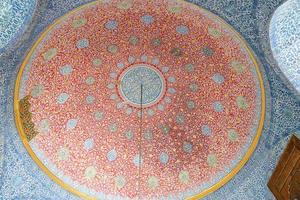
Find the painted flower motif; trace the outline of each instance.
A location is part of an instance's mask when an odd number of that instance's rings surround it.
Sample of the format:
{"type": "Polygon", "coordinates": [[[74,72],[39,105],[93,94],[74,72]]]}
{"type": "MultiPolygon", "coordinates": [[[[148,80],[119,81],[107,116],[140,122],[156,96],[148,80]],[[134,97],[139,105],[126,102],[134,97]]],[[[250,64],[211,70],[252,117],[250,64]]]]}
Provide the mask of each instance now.
{"type": "Polygon", "coordinates": [[[136,36],[132,35],[131,37],[130,35],[129,42],[131,45],[137,45],[139,41],[139,38],[136,36]]]}
{"type": "Polygon", "coordinates": [[[220,84],[224,83],[224,79],[223,75],[219,74],[221,73],[217,73],[215,74],[214,74],[212,78],[214,82],[220,85],[220,84]]]}
{"type": "Polygon", "coordinates": [[[90,85],[94,84],[95,80],[93,76],[88,76],[85,81],[86,83],[86,84],[90,85]]]}
{"type": "Polygon", "coordinates": [[[38,123],[38,124],[37,128],[39,133],[49,133],[50,131],[50,123],[49,119],[44,119],[42,120],[38,123]]]}
{"type": "Polygon", "coordinates": [[[65,147],[63,147],[59,149],[57,153],[58,160],[60,161],[64,161],[68,159],[69,157],[69,153],[70,155],[69,149],[65,147]]]}
{"type": "Polygon", "coordinates": [[[88,95],[86,98],[86,103],[89,104],[93,104],[95,100],[95,97],[91,95],[88,95]]]}
{"type": "Polygon", "coordinates": [[[238,96],[236,100],[237,105],[239,109],[246,110],[249,106],[247,100],[246,101],[245,97],[241,96],[238,96]]]}
{"type": "Polygon", "coordinates": [[[117,29],[118,25],[118,22],[115,20],[109,20],[107,23],[106,21],[105,28],[109,30],[113,30],[117,29]]]}
{"type": "Polygon", "coordinates": [[[119,49],[119,48],[116,44],[112,44],[107,47],[107,51],[113,54],[114,54],[118,53],[119,49]]]}
{"type": "Polygon", "coordinates": [[[179,113],[181,114],[176,115],[175,120],[177,124],[181,125],[185,124],[186,118],[184,114],[183,113],[179,113]]]}
{"type": "Polygon", "coordinates": [[[176,31],[178,34],[185,35],[189,33],[189,28],[187,26],[183,25],[180,25],[176,27],[176,31]]]}
{"type": "Polygon", "coordinates": [[[145,25],[149,25],[153,23],[154,21],[154,17],[150,15],[145,15],[141,17],[141,20],[145,25]]]}
{"type": "Polygon", "coordinates": [[[207,158],[207,162],[210,167],[216,167],[217,165],[217,158],[215,154],[209,154],[207,158]]]}
{"type": "Polygon", "coordinates": [[[163,134],[165,135],[169,134],[170,130],[170,129],[169,125],[165,124],[164,124],[160,126],[160,128],[163,134]]]}
{"type": "Polygon", "coordinates": [[[60,94],[57,98],[57,103],[62,104],[66,103],[69,98],[70,95],[68,93],[64,93],[64,92],[60,94]]]}
{"type": "Polygon", "coordinates": [[[180,170],[179,177],[179,181],[184,184],[188,184],[189,182],[190,177],[189,176],[189,172],[184,170],[182,170],[181,172],[180,170]]]}
{"type": "Polygon", "coordinates": [[[124,10],[126,10],[130,9],[133,5],[132,0],[125,0],[123,1],[122,1],[117,4],[117,8],[124,10]]]}
{"type": "Polygon", "coordinates": [[[78,49],[83,49],[88,47],[89,45],[89,40],[85,38],[80,40],[76,43],[76,45],[78,49]]]}
{"type": "Polygon", "coordinates": [[[114,149],[110,150],[107,154],[107,157],[108,161],[112,162],[113,161],[117,159],[117,155],[118,155],[116,150],[114,149]]]}
{"type": "Polygon", "coordinates": [[[193,92],[197,92],[199,88],[200,87],[196,84],[198,83],[193,83],[189,85],[189,89],[193,92]]]}
{"type": "Polygon", "coordinates": [[[193,64],[189,63],[190,64],[186,64],[184,67],[186,71],[190,73],[194,71],[195,67],[193,64]]]}
{"type": "Polygon", "coordinates": [[[206,46],[202,48],[202,51],[205,56],[210,57],[214,54],[214,52],[212,48],[207,46],[206,46]]]}
{"type": "Polygon", "coordinates": [[[214,102],[213,103],[213,107],[216,112],[221,112],[225,109],[224,108],[221,102],[217,101],[216,101],[214,102]]]}
{"type": "Polygon", "coordinates": [[[237,60],[233,60],[230,64],[231,67],[236,73],[241,74],[245,71],[245,67],[241,62],[237,60]]]}
{"type": "Polygon", "coordinates": [[[153,109],[147,109],[147,112],[148,116],[154,116],[155,112],[153,109]]]}
{"type": "Polygon", "coordinates": [[[157,46],[156,47],[161,45],[161,39],[157,38],[156,38],[152,40],[151,43],[153,46],[157,46]]]}
{"type": "Polygon", "coordinates": [[[113,133],[117,131],[118,130],[118,126],[117,123],[113,123],[108,126],[110,127],[108,127],[110,132],[113,133]]]}
{"type": "Polygon", "coordinates": [[[45,61],[50,61],[55,55],[56,57],[57,51],[57,49],[55,48],[51,48],[47,50],[43,55],[43,57],[45,61]]]}
{"type": "MultiPolygon", "coordinates": [[[[130,55],[128,58],[128,62],[131,64],[133,64],[136,60],[136,58],[135,57],[130,55]]],[[[138,38],[137,37],[137,39],[138,39],[138,38]]],[[[137,42],[138,42],[138,41],[137,40],[137,42]]]]}
{"type": "Polygon", "coordinates": [[[103,61],[99,58],[95,58],[97,59],[93,59],[92,63],[94,67],[99,67],[102,63],[103,61]]]}
{"type": "Polygon", "coordinates": [[[166,73],[169,71],[169,67],[165,66],[163,66],[162,69],[163,72],[166,73]]]}
{"type": "Polygon", "coordinates": [[[148,187],[153,190],[157,188],[159,185],[159,179],[158,178],[154,176],[150,176],[148,179],[148,187]]]}
{"type": "Polygon", "coordinates": [[[191,100],[190,100],[186,102],[187,107],[190,111],[191,110],[195,109],[196,105],[195,101],[191,100]]]}
{"type": "Polygon", "coordinates": [[[201,129],[201,133],[206,136],[210,136],[212,134],[212,130],[211,130],[210,126],[209,126],[205,124],[206,125],[202,125],[201,129]]]}
{"type": "Polygon", "coordinates": [[[123,188],[126,184],[126,182],[125,177],[120,175],[120,176],[115,177],[115,186],[118,190],[119,189],[123,188]]]}
{"type": "Polygon", "coordinates": [[[181,12],[182,11],[182,7],[178,5],[173,5],[175,6],[170,6],[168,9],[169,12],[177,14],[181,12]]]}
{"type": "Polygon", "coordinates": [[[222,35],[222,33],[218,30],[210,26],[208,28],[208,32],[211,37],[212,35],[212,37],[217,39],[221,37],[222,35]]]}
{"type": "Polygon", "coordinates": [[[162,152],[159,157],[161,163],[163,164],[167,164],[169,160],[169,156],[166,152],[162,152]]]}
{"type": "Polygon", "coordinates": [[[84,18],[79,18],[81,19],[77,19],[73,20],[72,25],[73,28],[79,28],[83,26],[87,23],[87,20],[84,18]]]}
{"type": "Polygon", "coordinates": [[[144,133],[144,138],[148,141],[152,140],[153,138],[153,134],[152,130],[146,130],[144,133]]]}
{"type": "Polygon", "coordinates": [[[124,134],[125,137],[129,140],[131,140],[133,137],[133,133],[130,129],[128,132],[127,130],[124,134]]]}
{"type": "Polygon", "coordinates": [[[42,95],[44,91],[45,90],[43,85],[41,84],[37,84],[39,85],[34,86],[31,92],[31,96],[34,98],[36,98],[42,95]]]}
{"type": "Polygon", "coordinates": [[[71,65],[68,64],[63,66],[60,68],[60,74],[64,76],[70,75],[72,73],[73,69],[71,65]]]}
{"type": "Polygon", "coordinates": [[[236,130],[234,129],[230,129],[227,131],[228,139],[233,142],[234,142],[238,140],[238,134],[236,130]]]}
{"type": "Polygon", "coordinates": [[[94,166],[90,166],[86,168],[85,171],[84,175],[86,179],[90,180],[94,178],[96,176],[97,172],[95,167],[94,166]]]}
{"type": "Polygon", "coordinates": [[[168,80],[170,83],[174,83],[176,79],[175,78],[174,76],[170,76],[169,78],[168,76],[168,80]]]}
{"type": "Polygon", "coordinates": [[[84,144],[84,148],[85,150],[89,150],[93,149],[94,145],[94,139],[92,138],[87,138],[89,139],[85,140],[84,144]]]}
{"type": "Polygon", "coordinates": [[[78,122],[78,119],[69,119],[67,122],[66,126],[67,130],[74,129],[76,126],[78,122]]]}
{"type": "Polygon", "coordinates": [[[100,111],[95,111],[94,114],[95,119],[98,121],[99,121],[103,120],[105,115],[104,112],[100,111]]]}
{"type": "Polygon", "coordinates": [[[187,153],[191,153],[193,149],[193,147],[192,143],[185,141],[183,143],[183,151],[187,153]]]}
{"type": "Polygon", "coordinates": [[[176,57],[182,56],[183,52],[182,52],[181,48],[177,47],[175,47],[171,49],[170,54],[176,57]]]}

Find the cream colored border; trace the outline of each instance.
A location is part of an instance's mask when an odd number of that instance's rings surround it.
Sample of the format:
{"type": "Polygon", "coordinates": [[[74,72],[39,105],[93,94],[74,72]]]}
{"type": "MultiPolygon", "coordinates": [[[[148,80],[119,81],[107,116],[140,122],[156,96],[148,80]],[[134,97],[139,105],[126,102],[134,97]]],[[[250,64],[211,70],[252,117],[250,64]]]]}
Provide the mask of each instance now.
{"type": "MultiPolygon", "coordinates": [[[[40,161],[31,148],[26,138],[22,125],[20,118],[19,105],[19,92],[22,75],[24,69],[31,56],[36,48],[51,29],[62,21],[70,15],[82,9],[82,8],[101,3],[101,1],[96,1],[83,5],[71,11],[63,16],[59,18],[52,24],[48,26],[35,43],[29,52],[24,60],[18,73],[15,85],[14,98],[14,109],[16,125],[20,136],[23,143],[25,147],[29,154],[32,158],[43,171],[54,181],[59,185],[68,191],[78,196],[83,199],[88,200],[93,200],[98,198],[89,196],[75,189],[69,185],[65,183],[57,177],[40,161]]],[[[254,139],[248,150],[243,158],[234,169],[217,183],[211,187],[205,190],[198,194],[186,199],[195,200],[203,197],[215,191],[221,187],[234,177],[246,163],[249,159],[251,155],[254,151],[259,141],[262,131],[264,123],[265,115],[265,91],[262,76],[257,62],[255,58],[246,41],[241,37],[239,33],[223,20],[214,14],[194,4],[187,2],[183,0],[176,0],[179,2],[190,4],[191,6],[201,10],[208,13],[218,19],[220,23],[230,30],[235,34],[246,49],[249,55],[255,66],[258,77],[260,83],[261,95],[261,115],[258,128],[254,139]]]]}

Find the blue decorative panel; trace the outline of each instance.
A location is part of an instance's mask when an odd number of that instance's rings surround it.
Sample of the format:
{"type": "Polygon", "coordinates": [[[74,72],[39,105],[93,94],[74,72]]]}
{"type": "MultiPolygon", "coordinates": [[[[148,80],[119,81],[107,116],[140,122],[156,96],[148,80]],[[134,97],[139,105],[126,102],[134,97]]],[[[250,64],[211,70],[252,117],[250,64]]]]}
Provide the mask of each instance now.
{"type": "Polygon", "coordinates": [[[272,51],[274,56],[277,61],[280,68],[285,75],[296,89],[300,93],[300,0],[290,0],[285,3],[278,8],[275,12],[272,18],[270,25],[270,39],[272,51]]]}
{"type": "Polygon", "coordinates": [[[34,0],[1,0],[0,3],[0,52],[4,50],[3,49],[19,35],[25,31],[26,25],[31,19],[34,13],[34,10],[36,6],[36,1],[34,0]]]}

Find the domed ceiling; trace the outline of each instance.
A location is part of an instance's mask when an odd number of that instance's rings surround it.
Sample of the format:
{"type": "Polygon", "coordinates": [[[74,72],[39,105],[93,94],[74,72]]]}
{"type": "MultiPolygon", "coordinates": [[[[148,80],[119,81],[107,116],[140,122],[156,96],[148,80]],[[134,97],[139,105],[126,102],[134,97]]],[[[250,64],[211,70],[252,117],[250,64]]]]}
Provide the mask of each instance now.
{"type": "Polygon", "coordinates": [[[27,150],[35,162],[55,181],[66,189],[86,199],[92,198],[107,199],[168,199],[197,198],[202,197],[222,186],[238,172],[248,160],[259,139],[263,124],[265,102],[263,82],[255,58],[243,40],[229,25],[213,14],[192,4],[181,1],[117,1],[98,1],[82,6],[62,17],[44,31],[25,59],[17,77],[15,95],[15,112],[17,124],[20,135],[27,150]]]}

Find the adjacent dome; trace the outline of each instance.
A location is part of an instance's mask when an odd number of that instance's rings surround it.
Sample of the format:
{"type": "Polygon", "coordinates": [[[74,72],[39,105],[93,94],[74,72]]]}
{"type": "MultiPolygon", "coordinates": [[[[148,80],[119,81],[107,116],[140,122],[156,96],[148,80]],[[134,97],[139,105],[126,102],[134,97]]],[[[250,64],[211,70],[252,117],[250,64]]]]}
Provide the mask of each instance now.
{"type": "Polygon", "coordinates": [[[270,43],[273,55],[277,62],[279,67],[283,73],[297,91],[300,92],[300,68],[299,70],[300,60],[299,56],[300,54],[300,11],[300,1],[296,0],[289,0],[279,7],[277,9],[272,17],[270,24],[269,35],[270,39],[270,43]]]}
{"type": "Polygon", "coordinates": [[[7,46],[16,38],[18,34],[20,34],[24,32],[25,27],[31,19],[34,12],[34,10],[36,6],[36,1],[34,0],[1,0],[0,5],[0,40],[0,53],[1,53],[3,49],[7,46]]]}
{"type": "Polygon", "coordinates": [[[230,179],[244,165],[257,144],[263,124],[264,112],[264,89],[258,66],[252,54],[238,34],[224,22],[211,13],[192,4],[181,1],[166,0],[158,1],[145,1],[141,0],[125,1],[95,1],[76,9],[58,20],[43,33],[26,58],[19,73],[16,85],[15,107],[17,122],[20,134],[29,153],[48,175],[65,188],[84,198],[115,199],[181,199],[191,197],[201,197],[218,188],[230,179]]]}

